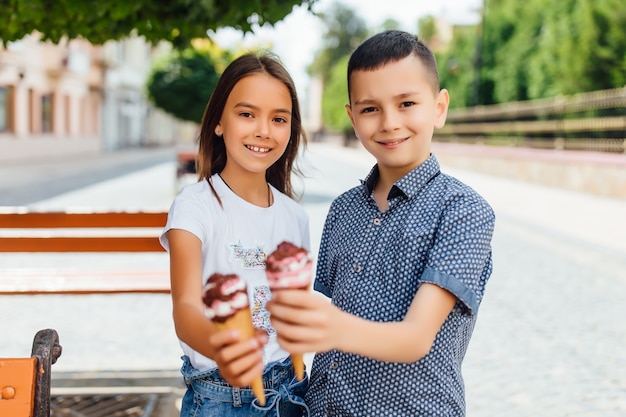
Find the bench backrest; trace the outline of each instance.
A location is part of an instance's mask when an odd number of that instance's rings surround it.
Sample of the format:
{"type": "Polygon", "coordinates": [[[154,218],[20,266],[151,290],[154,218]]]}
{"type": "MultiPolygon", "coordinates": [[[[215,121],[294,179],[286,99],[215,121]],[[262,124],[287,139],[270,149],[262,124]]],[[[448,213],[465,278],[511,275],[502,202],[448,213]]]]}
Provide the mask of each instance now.
{"type": "MultiPolygon", "coordinates": [[[[130,229],[163,228],[167,219],[167,212],[117,212],[95,213],[38,212],[11,212],[9,213],[0,213],[0,229],[109,229],[130,229]]],[[[33,236],[30,232],[28,236],[6,236],[0,237],[0,252],[162,252],[163,250],[155,235],[139,236],[126,234],[118,235],[107,234],[92,236],[79,235],[65,236],[51,236],[47,233],[33,236]]]]}
{"type": "MultiPolygon", "coordinates": [[[[84,213],[50,212],[22,212],[14,210],[0,213],[0,252],[51,253],[91,252],[112,253],[165,252],[157,237],[167,221],[167,212],[106,212],[84,213]]],[[[0,268],[0,295],[29,294],[102,294],[125,293],[170,293],[169,273],[168,268],[131,270],[105,270],[96,265],[88,270],[75,270],[70,263],[67,267],[46,269],[40,267],[18,268],[0,268]]],[[[149,268],[153,265],[145,265],[149,268]]]]}

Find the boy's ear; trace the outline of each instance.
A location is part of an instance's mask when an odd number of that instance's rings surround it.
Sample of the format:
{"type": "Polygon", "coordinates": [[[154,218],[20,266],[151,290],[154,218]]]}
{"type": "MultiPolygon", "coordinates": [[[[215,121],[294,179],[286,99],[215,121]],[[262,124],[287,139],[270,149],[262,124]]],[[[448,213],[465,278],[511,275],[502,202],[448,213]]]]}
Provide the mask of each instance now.
{"type": "Polygon", "coordinates": [[[435,121],[435,128],[442,128],[445,124],[449,103],[449,92],[445,89],[441,89],[437,97],[436,104],[437,110],[435,121]]]}
{"type": "Polygon", "coordinates": [[[346,104],[345,107],[348,116],[350,120],[353,127],[354,127],[355,124],[354,119],[352,114],[352,110],[350,104],[346,104]]]}

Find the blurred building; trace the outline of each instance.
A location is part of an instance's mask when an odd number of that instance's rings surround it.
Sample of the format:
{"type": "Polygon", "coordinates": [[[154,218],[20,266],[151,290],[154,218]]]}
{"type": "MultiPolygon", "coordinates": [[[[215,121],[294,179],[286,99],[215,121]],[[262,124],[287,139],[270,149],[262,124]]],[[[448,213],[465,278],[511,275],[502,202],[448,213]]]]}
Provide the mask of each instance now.
{"type": "Polygon", "coordinates": [[[194,129],[151,106],[145,98],[145,84],[154,58],[168,49],[167,45],[154,47],[137,37],[96,46],[82,40],[74,40],[57,44],[41,41],[36,33],[19,41],[8,43],[5,48],[0,47],[0,160],[14,158],[107,151],[131,147],[163,145],[171,145],[194,129]]]}

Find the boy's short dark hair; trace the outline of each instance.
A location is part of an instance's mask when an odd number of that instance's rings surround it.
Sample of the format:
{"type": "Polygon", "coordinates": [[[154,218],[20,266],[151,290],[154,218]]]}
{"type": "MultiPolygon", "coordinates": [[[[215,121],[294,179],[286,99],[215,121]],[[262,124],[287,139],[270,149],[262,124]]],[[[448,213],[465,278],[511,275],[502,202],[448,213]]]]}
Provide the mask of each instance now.
{"type": "Polygon", "coordinates": [[[400,30],[387,30],[372,36],[360,44],[351,55],[348,64],[347,76],[348,86],[348,94],[350,97],[351,87],[350,79],[352,72],[357,70],[368,71],[375,70],[390,62],[396,62],[412,54],[419,58],[426,70],[431,76],[431,83],[435,93],[439,92],[440,87],[437,66],[435,57],[431,49],[414,35],[400,30]]]}

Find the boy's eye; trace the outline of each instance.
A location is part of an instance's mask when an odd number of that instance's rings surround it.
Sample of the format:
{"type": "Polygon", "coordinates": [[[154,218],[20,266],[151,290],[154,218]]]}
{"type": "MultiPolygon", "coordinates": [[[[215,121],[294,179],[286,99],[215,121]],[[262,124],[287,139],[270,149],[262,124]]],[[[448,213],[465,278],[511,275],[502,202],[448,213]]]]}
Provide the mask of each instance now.
{"type": "Polygon", "coordinates": [[[376,108],[374,107],[366,107],[361,110],[361,113],[368,113],[376,111],[376,108]]]}
{"type": "Polygon", "coordinates": [[[402,102],[400,106],[401,107],[410,107],[416,104],[417,103],[410,101],[406,101],[408,102],[402,102]]]}

